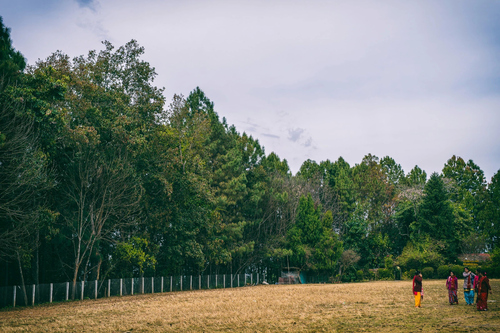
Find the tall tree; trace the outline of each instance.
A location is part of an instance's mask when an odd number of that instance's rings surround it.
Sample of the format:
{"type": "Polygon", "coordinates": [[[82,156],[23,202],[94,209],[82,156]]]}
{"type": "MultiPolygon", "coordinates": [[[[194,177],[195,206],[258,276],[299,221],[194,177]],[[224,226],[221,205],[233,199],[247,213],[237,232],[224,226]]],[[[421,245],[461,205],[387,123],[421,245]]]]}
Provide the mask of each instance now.
{"type": "Polygon", "coordinates": [[[447,244],[443,254],[450,260],[455,259],[458,254],[458,231],[455,222],[452,208],[448,199],[448,195],[442,178],[437,173],[433,173],[424,188],[424,195],[420,209],[420,213],[416,222],[412,225],[413,231],[413,239],[417,241],[423,237],[428,236],[436,240],[443,241],[447,244]]]}

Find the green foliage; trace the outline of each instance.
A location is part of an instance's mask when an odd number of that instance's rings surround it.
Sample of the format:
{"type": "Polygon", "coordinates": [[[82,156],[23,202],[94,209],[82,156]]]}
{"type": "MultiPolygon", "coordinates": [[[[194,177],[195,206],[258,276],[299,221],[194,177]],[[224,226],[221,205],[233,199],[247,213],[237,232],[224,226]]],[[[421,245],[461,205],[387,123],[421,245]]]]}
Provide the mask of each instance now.
{"type": "MultiPolygon", "coordinates": [[[[433,174],[427,182],[427,173],[416,166],[405,176],[400,164],[388,155],[382,158],[369,154],[353,167],[340,156],[335,162],[305,160],[296,176],[292,175],[287,161],[274,153],[266,155],[258,140],[229,126],[224,118],[219,119],[214,104],[198,86],[186,98],[176,95],[167,109],[162,89],[152,85],[156,75],[154,68],[141,59],[145,49],[133,40],[118,48],[104,41],[104,49],[71,59],[61,51],[25,70],[25,59],[12,46],[8,30],[0,20],[0,71],[4,78],[0,88],[0,256],[7,258],[10,272],[17,270],[17,261],[32,271],[27,277],[53,283],[72,275],[75,280],[94,277],[152,274],[180,274],[225,273],[265,271],[277,277],[286,264],[308,271],[333,275],[334,269],[344,282],[374,277],[372,269],[384,266],[378,273],[393,278],[393,266],[400,265],[405,271],[425,267],[438,268],[437,276],[444,262],[455,263],[460,253],[498,249],[500,217],[500,173],[496,173],[487,187],[482,170],[473,161],[454,156],[443,167],[443,177],[433,174]]],[[[489,271],[495,272],[499,255],[495,251],[489,271]]]]}
{"type": "Polygon", "coordinates": [[[312,197],[308,195],[309,196],[300,198],[296,221],[295,225],[288,231],[287,238],[289,243],[289,247],[293,254],[290,259],[292,265],[308,270],[317,271],[332,271],[342,252],[342,244],[331,228],[332,222],[332,216],[331,212],[327,212],[322,216],[320,206],[315,207],[312,197]]]}
{"type": "Polygon", "coordinates": [[[434,278],[434,268],[432,267],[424,267],[422,270],[422,274],[423,278],[428,279],[434,278]]]}
{"type": "Polygon", "coordinates": [[[384,280],[394,280],[394,274],[392,269],[391,269],[385,268],[387,269],[379,269],[378,271],[378,275],[379,279],[384,280]]]}
{"type": "Polygon", "coordinates": [[[411,225],[412,231],[412,239],[417,242],[421,241],[422,237],[430,236],[434,239],[442,242],[443,246],[439,251],[447,259],[451,261],[456,259],[458,254],[458,229],[455,223],[452,206],[448,200],[448,196],[442,179],[437,173],[433,173],[425,186],[424,191],[425,195],[420,206],[420,212],[417,221],[411,225]]]}
{"type": "Polygon", "coordinates": [[[385,265],[383,266],[387,269],[392,269],[394,266],[394,260],[392,255],[387,255],[384,260],[385,265]]]}
{"type": "Polygon", "coordinates": [[[12,80],[26,67],[26,62],[23,56],[20,52],[15,50],[12,45],[12,41],[10,37],[10,29],[4,26],[2,17],[0,17],[0,76],[2,80],[6,80],[8,84],[13,84],[12,80]]]}
{"type": "MultiPolygon", "coordinates": [[[[440,265],[437,269],[437,278],[442,279],[446,279],[449,275],[450,270],[450,266],[448,265],[440,265]]],[[[458,272],[454,272],[455,276],[457,273],[458,272]]]]}
{"type": "Polygon", "coordinates": [[[402,253],[398,258],[399,265],[405,270],[414,269],[420,269],[427,266],[436,267],[440,266],[444,261],[444,257],[440,254],[440,250],[444,246],[440,243],[434,241],[429,238],[426,238],[417,243],[408,242],[402,253]]]}
{"type": "Polygon", "coordinates": [[[116,277],[122,277],[143,276],[145,270],[150,269],[154,270],[157,263],[157,261],[155,257],[158,252],[159,246],[152,244],[145,238],[133,237],[128,241],[118,243],[113,257],[117,266],[116,277]]]}

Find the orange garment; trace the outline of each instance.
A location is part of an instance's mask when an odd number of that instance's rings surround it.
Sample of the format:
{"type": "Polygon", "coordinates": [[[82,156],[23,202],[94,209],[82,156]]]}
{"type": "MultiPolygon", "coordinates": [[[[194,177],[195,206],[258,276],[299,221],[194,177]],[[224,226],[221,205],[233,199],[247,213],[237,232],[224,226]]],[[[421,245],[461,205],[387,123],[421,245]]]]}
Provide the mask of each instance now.
{"type": "Polygon", "coordinates": [[[421,305],[421,292],[417,292],[415,295],[415,307],[420,307],[421,305]]]}

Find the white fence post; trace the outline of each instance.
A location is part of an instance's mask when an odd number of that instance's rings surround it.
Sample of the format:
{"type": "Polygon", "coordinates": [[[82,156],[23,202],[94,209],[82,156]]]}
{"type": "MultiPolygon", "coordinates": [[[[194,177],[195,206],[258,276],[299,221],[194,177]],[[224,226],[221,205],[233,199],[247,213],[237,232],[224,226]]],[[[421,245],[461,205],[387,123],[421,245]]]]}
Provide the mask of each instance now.
{"type": "Polygon", "coordinates": [[[144,277],[141,277],[141,292],[143,295],[145,290],[144,289],[144,277]]]}
{"type": "Polygon", "coordinates": [[[84,283],[86,282],[82,281],[81,284],[81,300],[83,300],[84,296],[84,283]]]}
{"type": "Polygon", "coordinates": [[[109,280],[108,278],[108,284],[107,297],[110,297],[111,281],[110,278],[109,280]]]}
{"type": "Polygon", "coordinates": [[[135,294],[134,293],[134,278],[131,278],[131,295],[135,294]]]}
{"type": "Polygon", "coordinates": [[[53,283],[50,283],[50,294],[49,303],[52,303],[53,297],[53,283]]]}
{"type": "Polygon", "coordinates": [[[193,288],[192,286],[193,280],[192,275],[190,275],[190,290],[194,289],[193,288]]]}
{"type": "Polygon", "coordinates": [[[36,305],[35,304],[35,284],[33,284],[32,300],[32,306],[36,305]]]}
{"type": "Polygon", "coordinates": [[[231,288],[233,288],[233,274],[231,274],[231,288]]]}
{"type": "Polygon", "coordinates": [[[244,286],[246,286],[247,282],[247,276],[248,275],[244,274],[244,286]]]}
{"type": "Polygon", "coordinates": [[[66,301],[68,301],[69,297],[69,282],[66,282],[66,301]]]}
{"type": "Polygon", "coordinates": [[[259,282],[259,273],[257,273],[257,279],[256,283],[258,286],[259,282]]]}
{"type": "Polygon", "coordinates": [[[172,292],[172,288],[173,278],[171,275],[170,280],[170,292],[172,292]]]}
{"type": "Polygon", "coordinates": [[[217,288],[218,282],[218,276],[216,273],[215,278],[215,288],[217,288]]]}
{"type": "Polygon", "coordinates": [[[152,286],[152,294],[154,294],[154,277],[151,278],[152,286]]]}
{"type": "Polygon", "coordinates": [[[223,287],[225,290],[225,286],[226,282],[225,283],[226,279],[226,275],[224,273],[223,278],[223,287]]]}
{"type": "Polygon", "coordinates": [[[210,275],[207,275],[207,289],[210,289],[210,275]]]}
{"type": "Polygon", "coordinates": [[[182,292],[183,288],[182,279],[182,274],[180,277],[180,289],[182,292]]]}
{"type": "Polygon", "coordinates": [[[202,279],[200,274],[199,277],[199,290],[201,290],[201,279],[202,279]]]}
{"type": "Polygon", "coordinates": [[[163,275],[161,278],[161,293],[163,293],[164,279],[163,275]]]}
{"type": "Polygon", "coordinates": [[[13,307],[15,307],[16,303],[16,286],[14,286],[13,289],[14,289],[13,292],[13,307]]]}
{"type": "Polygon", "coordinates": [[[98,282],[99,281],[95,280],[95,299],[97,299],[98,295],[98,282]]]}
{"type": "Polygon", "coordinates": [[[122,292],[123,280],[124,279],[120,278],[120,296],[122,296],[122,292]]]}

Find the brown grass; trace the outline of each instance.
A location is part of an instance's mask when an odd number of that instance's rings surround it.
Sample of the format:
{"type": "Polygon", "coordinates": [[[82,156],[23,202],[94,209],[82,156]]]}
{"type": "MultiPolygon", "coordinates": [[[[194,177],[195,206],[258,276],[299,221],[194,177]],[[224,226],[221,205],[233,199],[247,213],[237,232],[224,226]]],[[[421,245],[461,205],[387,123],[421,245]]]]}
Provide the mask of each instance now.
{"type": "Polygon", "coordinates": [[[166,332],[170,331],[183,332],[221,331],[226,332],[301,332],[305,331],[332,332],[368,331],[387,332],[412,332],[416,331],[431,332],[469,332],[476,331],[487,332],[500,331],[500,307],[497,298],[500,293],[500,280],[491,280],[494,294],[490,295],[489,312],[477,312],[474,306],[466,306],[463,297],[463,292],[459,292],[460,306],[449,306],[443,280],[424,281],[425,296],[422,309],[414,308],[410,281],[375,282],[344,284],[301,285],[279,286],[274,285],[226,289],[129,296],[37,306],[30,308],[17,308],[0,312],[0,332],[166,332]]]}

